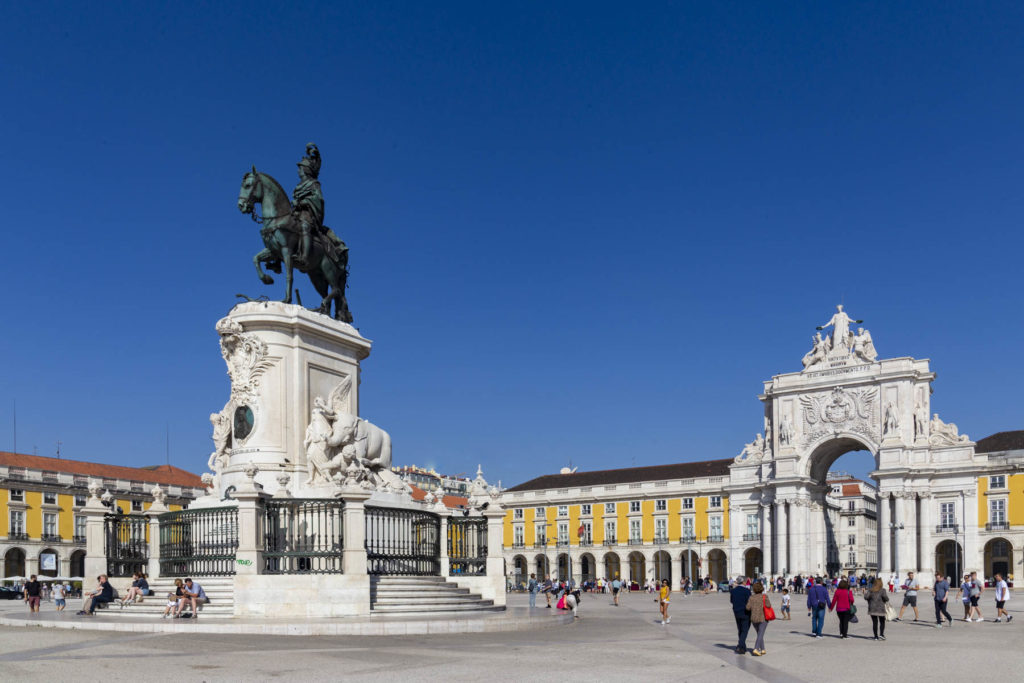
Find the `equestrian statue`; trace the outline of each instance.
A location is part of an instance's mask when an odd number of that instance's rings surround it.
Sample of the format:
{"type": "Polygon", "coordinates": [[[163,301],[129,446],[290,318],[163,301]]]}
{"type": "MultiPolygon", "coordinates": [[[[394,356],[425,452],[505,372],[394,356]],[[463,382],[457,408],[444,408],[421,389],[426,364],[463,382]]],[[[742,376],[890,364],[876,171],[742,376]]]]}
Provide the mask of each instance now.
{"type": "Polygon", "coordinates": [[[260,280],[265,284],[273,284],[274,280],[263,268],[264,263],[271,272],[280,273],[283,265],[286,279],[286,293],[283,303],[292,303],[294,269],[306,273],[322,299],[317,311],[330,316],[333,302],[333,318],[349,323],[353,321],[345,295],[348,272],[348,247],[324,222],[324,201],[318,177],[322,159],[316,145],[310,142],[306,147],[306,154],[298,163],[299,183],[294,190],[291,203],[283,187],[268,174],[257,171],[255,166],[244,175],[238,199],[238,209],[261,225],[260,231],[265,247],[253,259],[260,280]],[[255,204],[261,204],[262,217],[256,215],[255,204]]]}

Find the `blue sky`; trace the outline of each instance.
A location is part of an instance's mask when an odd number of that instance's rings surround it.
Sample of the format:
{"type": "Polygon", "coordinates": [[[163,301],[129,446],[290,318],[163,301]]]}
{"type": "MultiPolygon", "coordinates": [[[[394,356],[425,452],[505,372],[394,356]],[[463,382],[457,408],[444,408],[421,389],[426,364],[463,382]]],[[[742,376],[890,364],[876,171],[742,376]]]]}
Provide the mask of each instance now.
{"type": "Polygon", "coordinates": [[[171,463],[201,472],[211,447],[208,414],[222,407],[229,388],[213,325],[234,304],[234,293],[283,295],[257,281],[250,260],[261,247],[257,229],[235,206],[242,174],[253,163],[290,187],[306,141],[321,147],[327,221],[351,247],[350,303],[359,329],[376,344],[362,376],[362,414],[393,433],[396,462],[433,465],[450,473],[471,472],[481,462],[488,477],[510,485],[568,464],[593,469],[734,456],[762,425],[758,391],[773,374],[798,370],[812,332],[841,301],[870,328],[881,356],[929,357],[937,374],[933,407],[974,437],[1021,427],[1020,284],[1024,8],[1017,3],[785,3],[645,3],[641,8],[599,3],[177,3],[21,4],[7,8],[0,64],[5,104],[0,110],[4,241],[0,448],[13,448],[13,402],[17,401],[17,450],[52,456],[60,439],[65,457],[123,464],[162,463],[169,427],[171,463]]]}

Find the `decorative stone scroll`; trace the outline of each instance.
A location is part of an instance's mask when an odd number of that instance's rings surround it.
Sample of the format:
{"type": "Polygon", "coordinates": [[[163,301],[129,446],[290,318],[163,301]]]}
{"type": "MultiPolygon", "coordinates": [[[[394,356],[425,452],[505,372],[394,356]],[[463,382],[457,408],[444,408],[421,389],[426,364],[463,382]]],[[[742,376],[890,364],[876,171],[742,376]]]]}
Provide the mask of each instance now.
{"type": "Polygon", "coordinates": [[[831,392],[800,397],[805,422],[804,439],[805,446],[825,436],[845,431],[860,434],[870,438],[875,438],[877,433],[877,389],[846,390],[842,387],[836,387],[831,392]]]}

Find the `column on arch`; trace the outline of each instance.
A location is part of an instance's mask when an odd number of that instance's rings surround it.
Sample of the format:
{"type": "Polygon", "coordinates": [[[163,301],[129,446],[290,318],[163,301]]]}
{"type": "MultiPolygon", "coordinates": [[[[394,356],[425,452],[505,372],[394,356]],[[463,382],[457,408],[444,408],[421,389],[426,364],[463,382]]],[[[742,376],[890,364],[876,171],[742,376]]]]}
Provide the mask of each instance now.
{"type": "Polygon", "coordinates": [[[776,571],[773,564],[773,554],[772,549],[773,545],[771,511],[771,504],[760,504],[761,526],[760,530],[761,546],[765,574],[770,576],[776,571]]]}
{"type": "Polygon", "coordinates": [[[933,538],[934,516],[934,496],[930,493],[922,495],[919,501],[920,509],[920,568],[922,572],[927,573],[934,577],[935,568],[935,551],[933,538]]]}
{"type": "Polygon", "coordinates": [[[786,506],[784,501],[776,502],[775,529],[778,553],[777,564],[780,573],[792,573],[792,569],[789,564],[788,557],[788,524],[786,506]]]}
{"type": "Polygon", "coordinates": [[[878,497],[879,513],[878,544],[879,544],[879,572],[890,573],[894,571],[891,555],[891,531],[890,527],[891,519],[889,494],[886,492],[880,492],[878,497]]]}

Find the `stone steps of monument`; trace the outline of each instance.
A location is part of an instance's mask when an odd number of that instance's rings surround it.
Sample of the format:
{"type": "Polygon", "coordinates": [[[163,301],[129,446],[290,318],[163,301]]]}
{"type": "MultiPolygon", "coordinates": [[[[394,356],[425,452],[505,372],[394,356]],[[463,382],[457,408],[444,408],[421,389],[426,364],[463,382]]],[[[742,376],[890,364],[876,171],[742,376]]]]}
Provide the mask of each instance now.
{"type": "MultiPolygon", "coordinates": [[[[231,618],[234,614],[234,576],[206,577],[195,576],[193,580],[201,586],[210,601],[199,608],[200,618],[231,618]]],[[[161,578],[148,581],[153,595],[145,597],[141,603],[137,602],[128,605],[121,610],[116,603],[104,610],[104,614],[118,617],[125,616],[143,616],[159,618],[166,608],[167,594],[175,592],[174,578],[161,578]]]]}
{"type": "Polygon", "coordinates": [[[377,614],[434,614],[457,613],[499,610],[494,605],[492,600],[484,600],[478,595],[447,581],[442,577],[394,577],[382,576],[371,578],[371,611],[377,614]]]}

